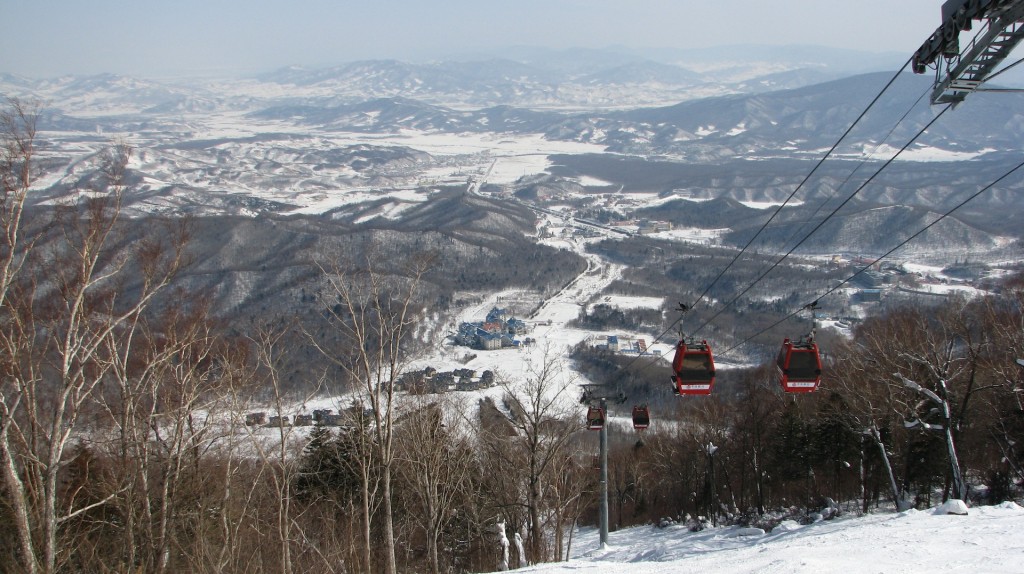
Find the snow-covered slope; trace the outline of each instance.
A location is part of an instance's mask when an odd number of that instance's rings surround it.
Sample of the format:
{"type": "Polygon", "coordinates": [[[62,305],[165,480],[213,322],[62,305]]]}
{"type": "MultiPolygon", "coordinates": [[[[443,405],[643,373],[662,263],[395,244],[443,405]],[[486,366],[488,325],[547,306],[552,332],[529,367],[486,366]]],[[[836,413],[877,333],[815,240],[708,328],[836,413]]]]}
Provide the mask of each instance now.
{"type": "Polygon", "coordinates": [[[686,573],[717,574],[767,574],[812,573],[873,574],[963,572],[994,574],[1024,572],[1024,508],[1009,501],[998,506],[971,508],[966,516],[943,514],[935,510],[872,514],[864,517],[841,517],[804,526],[785,521],[766,535],[757,530],[732,527],[691,533],[683,526],[633,528],[610,533],[608,549],[599,548],[597,532],[592,528],[583,530],[574,544],[573,558],[567,563],[541,565],[520,571],[551,574],[593,572],[608,574],[663,574],[686,573]]]}

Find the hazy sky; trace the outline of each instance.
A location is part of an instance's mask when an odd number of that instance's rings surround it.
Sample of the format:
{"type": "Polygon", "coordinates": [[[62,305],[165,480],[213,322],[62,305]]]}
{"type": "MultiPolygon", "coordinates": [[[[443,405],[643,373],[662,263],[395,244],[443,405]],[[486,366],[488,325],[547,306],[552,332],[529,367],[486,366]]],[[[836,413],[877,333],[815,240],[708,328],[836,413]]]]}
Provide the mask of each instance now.
{"type": "Polygon", "coordinates": [[[941,0],[434,0],[21,0],[0,0],[0,16],[4,24],[0,39],[0,71],[44,78],[67,73],[123,73],[144,76],[203,73],[249,73],[294,64],[317,68],[360,59],[387,58],[419,61],[519,45],[533,45],[552,48],[625,46],[633,48],[696,48],[738,44],[808,44],[881,52],[912,53],[939,24],[941,0]]]}

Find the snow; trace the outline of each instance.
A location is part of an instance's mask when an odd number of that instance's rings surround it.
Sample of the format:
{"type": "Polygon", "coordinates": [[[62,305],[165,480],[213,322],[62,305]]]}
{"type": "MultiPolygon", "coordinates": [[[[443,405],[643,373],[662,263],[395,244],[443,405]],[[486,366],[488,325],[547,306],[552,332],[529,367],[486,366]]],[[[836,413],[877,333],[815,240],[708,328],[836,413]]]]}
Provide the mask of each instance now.
{"type": "Polygon", "coordinates": [[[705,574],[785,573],[802,572],[855,574],[952,572],[1017,573],[1024,571],[1024,509],[1012,501],[1000,505],[971,508],[966,516],[934,511],[879,512],[860,517],[848,513],[831,520],[821,520],[805,526],[793,521],[784,522],[765,535],[757,528],[726,527],[692,532],[678,525],[661,528],[643,526],[609,533],[609,547],[600,548],[597,529],[590,527],[578,531],[570,561],[538,565],[518,571],[557,574],[596,572],[604,574],[664,574],[698,572],[705,574]]]}
{"type": "MultiPolygon", "coordinates": [[[[556,375],[556,385],[572,387],[564,399],[574,402],[579,398],[574,384],[591,383],[572,368],[567,358],[573,346],[596,335],[592,332],[568,327],[567,323],[577,317],[582,306],[590,303],[592,297],[621,275],[622,267],[604,262],[596,255],[584,253],[584,245],[564,240],[544,240],[555,247],[574,249],[588,259],[588,268],[561,290],[544,300],[535,312],[526,316],[516,315],[533,327],[527,336],[536,339],[536,344],[518,349],[483,350],[451,345],[451,341],[446,341],[438,352],[411,365],[412,370],[431,366],[443,372],[457,368],[469,368],[477,371],[492,370],[501,378],[512,381],[523,381],[534,376],[546,360],[559,359],[563,366],[556,375]],[[467,361],[466,356],[474,357],[467,361]]],[[[527,299],[532,295],[518,290],[510,290],[491,294],[478,294],[476,302],[461,309],[449,329],[454,332],[460,322],[482,321],[492,307],[507,307],[511,301],[527,299]]],[[[633,303],[639,305],[661,306],[661,299],[644,298],[633,303]]],[[[534,293],[534,302],[540,302],[539,297],[534,293]]],[[[651,335],[639,335],[649,339],[651,335]]]]}
{"type": "Polygon", "coordinates": [[[743,133],[747,131],[746,124],[743,121],[726,133],[727,136],[735,136],[743,133]]]}
{"type": "Polygon", "coordinates": [[[583,176],[579,178],[579,183],[584,186],[589,187],[602,187],[614,185],[612,183],[592,176],[583,176]]]}
{"type": "MultiPolygon", "coordinates": [[[[766,209],[776,207],[784,203],[780,201],[775,202],[769,201],[740,201],[739,203],[754,209],[766,209]]],[[[788,207],[794,207],[802,205],[805,202],[798,200],[791,200],[785,205],[788,207]]]]}
{"type": "MultiPolygon", "coordinates": [[[[516,134],[513,140],[506,135],[489,133],[462,133],[458,134],[404,130],[397,135],[354,133],[346,134],[358,143],[367,143],[368,139],[378,145],[399,145],[411,147],[435,155],[466,154],[477,153],[486,151],[499,156],[510,156],[531,154],[592,153],[604,152],[604,146],[577,142],[548,140],[541,134],[516,134]]],[[[335,135],[340,135],[339,131],[331,133],[335,135]]]]}
{"type": "Polygon", "coordinates": [[[375,212],[356,219],[354,223],[358,224],[379,218],[391,220],[397,220],[402,213],[413,206],[413,203],[407,203],[393,202],[380,206],[375,212]]]}
{"type": "Polygon", "coordinates": [[[511,183],[525,176],[546,172],[551,164],[547,154],[533,154],[511,155],[497,158],[487,178],[487,182],[498,184],[511,183]]]}
{"type": "Polygon", "coordinates": [[[662,306],[664,299],[660,297],[626,296],[617,295],[605,296],[601,302],[623,309],[631,309],[646,308],[657,309],[662,306]]]}
{"type": "Polygon", "coordinates": [[[721,236],[728,232],[730,229],[715,229],[695,228],[689,227],[687,228],[677,228],[667,231],[657,232],[649,235],[652,237],[674,241],[694,243],[705,245],[717,242],[721,236]]]}
{"type": "Polygon", "coordinates": [[[942,272],[942,267],[908,262],[904,262],[902,265],[906,271],[911,273],[926,274],[938,275],[942,272]]]}
{"type": "Polygon", "coordinates": [[[910,289],[910,291],[941,295],[959,294],[969,298],[980,297],[987,292],[968,285],[946,284],[924,284],[910,289]]]}
{"type": "MultiPolygon", "coordinates": [[[[986,154],[997,151],[993,148],[987,148],[974,152],[963,152],[943,149],[922,144],[915,144],[899,155],[900,159],[905,161],[924,162],[941,162],[962,161],[976,159],[986,154]]],[[[890,160],[900,149],[887,144],[883,144],[871,149],[865,147],[860,154],[855,155],[856,158],[865,157],[875,160],[890,160]]]]}
{"type": "MultiPolygon", "coordinates": [[[[444,341],[438,350],[409,366],[414,370],[431,366],[442,372],[465,367],[476,371],[493,370],[500,379],[522,382],[534,376],[545,360],[556,359],[562,364],[556,376],[556,386],[567,385],[570,389],[563,398],[575,403],[579,395],[574,385],[591,383],[574,366],[568,358],[572,347],[583,341],[602,345],[608,335],[618,335],[621,349],[638,339],[645,339],[648,351],[641,360],[656,362],[670,360],[675,340],[656,341],[651,333],[635,332],[619,329],[607,332],[596,332],[569,327],[568,323],[577,318],[583,307],[603,303],[625,309],[634,308],[659,309],[664,302],[662,298],[629,296],[602,293],[606,287],[621,276],[624,268],[585,251],[586,241],[578,242],[562,239],[545,239],[543,243],[559,248],[574,250],[587,259],[588,268],[558,292],[542,300],[539,294],[517,290],[511,290],[494,293],[461,293],[456,297],[473,302],[464,306],[445,329],[454,332],[461,322],[481,321],[492,307],[506,308],[518,301],[531,308],[539,302],[539,307],[534,313],[516,316],[531,325],[532,331],[525,336],[537,340],[532,346],[515,349],[484,350],[452,345],[450,340],[444,341]]],[[[500,387],[483,393],[501,395],[500,387]]]]}
{"type": "Polygon", "coordinates": [[[397,216],[399,205],[403,208],[409,207],[409,204],[423,202],[428,199],[427,195],[418,192],[414,189],[396,189],[385,191],[368,188],[353,188],[351,189],[339,189],[307,194],[303,197],[303,201],[307,203],[305,207],[292,211],[297,214],[321,214],[340,207],[388,198],[396,200],[396,204],[390,210],[389,214],[397,216]]]}

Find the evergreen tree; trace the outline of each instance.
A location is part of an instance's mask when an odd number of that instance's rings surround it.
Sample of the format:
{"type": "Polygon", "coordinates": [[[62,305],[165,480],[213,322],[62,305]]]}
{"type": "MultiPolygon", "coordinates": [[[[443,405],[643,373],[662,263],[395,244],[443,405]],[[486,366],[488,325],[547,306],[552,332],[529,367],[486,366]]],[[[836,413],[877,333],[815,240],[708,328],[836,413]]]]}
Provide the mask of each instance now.
{"type": "Polygon", "coordinates": [[[355,491],[358,487],[358,480],[352,468],[351,463],[347,458],[353,456],[350,448],[351,442],[343,431],[336,438],[328,427],[317,421],[310,434],[309,441],[303,450],[299,472],[294,485],[296,494],[301,497],[330,496],[344,496],[355,491]]]}

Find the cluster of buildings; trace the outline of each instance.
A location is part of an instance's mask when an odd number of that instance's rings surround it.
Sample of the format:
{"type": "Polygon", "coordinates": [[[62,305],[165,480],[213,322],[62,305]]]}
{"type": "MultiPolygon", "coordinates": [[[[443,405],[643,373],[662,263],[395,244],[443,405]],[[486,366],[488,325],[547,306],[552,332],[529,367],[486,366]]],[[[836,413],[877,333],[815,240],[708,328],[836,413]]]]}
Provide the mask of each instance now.
{"type": "Polygon", "coordinates": [[[673,227],[672,223],[667,221],[649,220],[645,219],[639,220],[623,220],[610,223],[610,227],[623,228],[640,235],[651,234],[666,231],[671,231],[673,227]]]}
{"type": "Polygon", "coordinates": [[[609,335],[605,336],[600,336],[593,340],[593,347],[600,349],[606,349],[612,353],[643,354],[650,352],[655,355],[660,355],[661,351],[657,349],[649,349],[646,340],[642,338],[631,339],[627,337],[620,341],[619,335],[609,335]]]}
{"type": "Polygon", "coordinates": [[[413,394],[434,394],[452,391],[469,391],[480,390],[497,385],[493,371],[485,369],[478,378],[475,370],[463,368],[445,372],[440,372],[430,366],[422,370],[405,373],[396,383],[396,389],[413,394]]]}
{"type": "Polygon", "coordinates": [[[309,414],[296,414],[293,419],[288,415],[269,415],[264,411],[248,413],[245,418],[245,426],[273,427],[308,426],[316,424],[327,426],[340,426],[342,422],[342,415],[334,413],[332,409],[318,409],[309,414]]]}
{"type": "Polygon", "coordinates": [[[485,320],[481,322],[465,322],[461,324],[454,338],[457,344],[483,350],[492,350],[506,348],[515,348],[532,344],[533,340],[528,337],[522,340],[515,338],[531,332],[529,326],[526,322],[516,318],[506,309],[495,307],[487,315],[485,320]]]}

